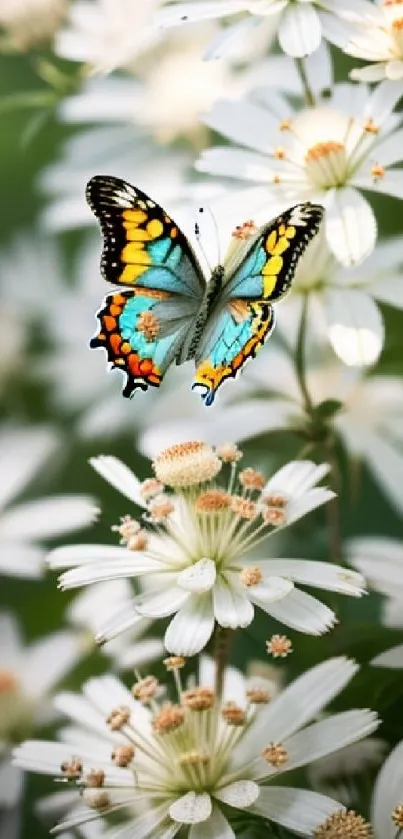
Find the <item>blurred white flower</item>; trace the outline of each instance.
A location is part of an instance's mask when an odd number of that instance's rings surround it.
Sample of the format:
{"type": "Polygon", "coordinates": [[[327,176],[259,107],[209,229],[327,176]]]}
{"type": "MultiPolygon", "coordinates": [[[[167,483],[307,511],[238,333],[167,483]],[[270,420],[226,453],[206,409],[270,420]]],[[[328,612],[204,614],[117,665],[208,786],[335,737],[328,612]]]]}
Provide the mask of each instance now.
{"type": "Polygon", "coordinates": [[[312,787],[323,794],[336,798],[348,807],[355,807],[360,799],[360,781],[364,775],[378,768],[383,761],[388,747],[387,742],[375,737],[370,737],[360,742],[351,744],[315,762],[309,767],[308,774],[312,787]]]}
{"type": "MultiPolygon", "coordinates": [[[[133,591],[129,581],[122,579],[115,579],[104,583],[100,583],[80,593],[68,606],[66,612],[66,618],[72,626],[84,632],[89,648],[94,644],[94,637],[99,634],[102,624],[106,622],[116,614],[118,604],[124,609],[129,609],[133,596],[133,591]]],[[[132,631],[100,646],[100,651],[108,657],[111,665],[119,670],[140,668],[161,657],[165,651],[161,640],[154,637],[143,637],[145,633],[152,623],[150,619],[143,617],[137,622],[132,631]]]]}
{"type": "Polygon", "coordinates": [[[273,99],[271,89],[257,91],[249,98],[238,101],[218,100],[204,120],[208,126],[236,145],[209,148],[203,152],[197,164],[199,171],[260,185],[254,189],[255,208],[260,209],[270,201],[282,207],[287,203],[309,200],[323,204],[326,208],[324,227],[329,246],[337,260],[347,266],[360,262],[374,249],[377,232],[376,220],[372,209],[360,190],[369,190],[403,198],[403,171],[394,166],[403,159],[401,130],[396,130],[401,118],[392,111],[400,95],[395,83],[385,81],[371,93],[367,87],[347,84],[336,85],[329,97],[320,101],[312,108],[294,109],[288,100],[279,94],[273,99]]]}
{"type": "Polygon", "coordinates": [[[21,50],[27,50],[44,41],[51,39],[62,23],[66,15],[68,7],[68,0],[0,0],[0,26],[4,28],[11,45],[15,48],[21,50]]]}
{"type": "Polygon", "coordinates": [[[19,495],[38,473],[47,468],[47,461],[57,449],[58,441],[53,431],[47,428],[32,429],[14,428],[3,426],[0,430],[0,573],[24,577],[39,577],[43,569],[42,563],[45,551],[40,543],[44,540],[66,534],[82,528],[93,522],[98,511],[92,498],[85,495],[63,495],[47,497],[13,504],[14,498],[19,495]]]}
{"type": "MultiPolygon", "coordinates": [[[[155,687],[152,710],[134,698],[131,692],[112,675],[90,680],[84,686],[82,696],[63,692],[56,700],[56,706],[73,720],[73,725],[61,732],[61,742],[28,741],[15,751],[16,764],[30,771],[70,778],[79,785],[82,795],[76,794],[76,806],[57,828],[58,832],[78,825],[96,815],[118,810],[125,811],[124,835],[146,838],[157,836],[174,837],[180,830],[191,839],[203,836],[235,836],[225,814],[229,812],[223,804],[277,823],[304,836],[321,836],[321,826],[338,810],[340,818],[344,808],[335,801],[308,790],[272,785],[273,778],[332,752],[336,748],[361,739],[374,731],[378,723],[375,714],[367,710],[350,710],[313,723],[318,714],[344,687],[356,672],[358,666],[344,658],[336,658],[312,668],[291,684],[269,704],[263,690],[249,692],[246,706],[235,696],[225,702],[202,683],[188,690],[178,690],[178,704],[162,704],[156,696],[158,683],[155,687]]],[[[122,835],[122,827],[110,830],[111,839],[122,835]]],[[[142,682],[133,685],[134,694],[141,696],[142,682]]]]}
{"type": "Polygon", "coordinates": [[[93,73],[108,73],[117,68],[126,66],[157,42],[161,36],[154,21],[160,0],[143,0],[139,3],[133,4],[133,0],[76,0],[70,6],[66,28],[59,33],[55,42],[55,53],[64,58],[85,63],[93,73]]]}
{"type": "Polygon", "coordinates": [[[211,58],[221,57],[232,44],[235,39],[244,38],[259,24],[270,20],[272,34],[277,31],[280,48],[291,57],[303,57],[312,53],[318,49],[323,35],[331,36],[333,31],[331,14],[323,15],[324,10],[335,15],[346,15],[348,19],[357,17],[362,9],[362,0],[304,0],[229,0],[191,0],[191,2],[177,2],[167,3],[167,7],[162,10],[157,17],[158,23],[165,27],[174,26],[214,18],[225,18],[245,12],[247,16],[226,27],[221,35],[207,50],[206,57],[211,58]]]}
{"type": "Polygon", "coordinates": [[[355,69],[350,73],[350,77],[355,80],[367,82],[377,82],[386,79],[403,82],[403,10],[400,0],[375,0],[375,2],[366,2],[360,15],[356,20],[340,21],[335,42],[348,54],[369,63],[359,69],[355,69]]]}
{"type": "Polygon", "coordinates": [[[335,614],[319,601],[294,586],[294,582],[357,597],[364,592],[362,577],[335,565],[301,559],[262,559],[246,555],[266,537],[288,526],[333,497],[333,493],[317,484],[328,472],[327,465],[317,466],[309,461],[290,462],[268,480],[251,468],[237,474],[235,465],[231,468],[228,486],[220,487],[213,479],[222,464],[209,446],[197,442],[180,444],[161,453],[154,462],[157,478],[141,485],[133,473],[117,458],[104,456],[91,460],[93,467],[120,492],[145,511],[145,520],[160,527],[144,529],[128,515],[122,518],[119,527],[122,547],[107,545],[78,545],[56,549],[49,554],[48,563],[52,569],[69,569],[58,579],[63,589],[123,578],[139,578],[144,590],[126,605],[115,604],[115,614],[103,624],[97,639],[103,642],[136,625],[140,616],[156,619],[174,615],[165,634],[165,645],[170,653],[193,656],[206,646],[216,623],[228,628],[246,627],[253,621],[255,605],[283,623],[307,634],[319,635],[331,628],[335,621],[335,614]],[[176,487],[176,494],[164,492],[163,483],[176,487]]]}
{"type": "Polygon", "coordinates": [[[10,752],[14,745],[31,734],[40,726],[49,723],[55,716],[51,701],[53,692],[56,686],[78,661],[82,654],[82,650],[77,635],[70,631],[57,632],[25,645],[21,637],[18,624],[13,615],[2,612],[0,618],[0,809],[17,807],[23,791],[23,775],[20,769],[10,764],[10,752]]]}
{"type": "Polygon", "coordinates": [[[375,839],[398,839],[403,825],[403,740],[392,751],[383,765],[376,780],[372,798],[371,818],[375,831],[375,839]]]}

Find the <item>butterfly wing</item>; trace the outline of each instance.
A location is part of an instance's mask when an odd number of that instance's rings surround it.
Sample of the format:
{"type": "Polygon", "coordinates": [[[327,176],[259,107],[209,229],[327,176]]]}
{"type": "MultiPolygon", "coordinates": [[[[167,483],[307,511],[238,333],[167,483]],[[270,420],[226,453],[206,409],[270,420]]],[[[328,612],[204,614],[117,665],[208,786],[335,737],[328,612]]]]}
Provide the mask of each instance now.
{"type": "Polygon", "coordinates": [[[275,327],[275,314],[270,302],[279,300],[289,290],[298,261],[309,243],[318,231],[324,210],[320,205],[300,204],[286,211],[280,216],[263,227],[239,250],[235,264],[226,265],[226,279],[222,293],[208,320],[196,354],[196,370],[193,388],[199,391],[206,404],[211,405],[220,386],[226,379],[235,377],[249,359],[254,358],[275,327]]]}
{"type": "Polygon", "coordinates": [[[90,343],[91,348],[104,347],[111,365],[126,373],[125,396],[130,396],[138,388],[145,390],[150,386],[159,386],[166,370],[176,358],[190,330],[204,294],[206,282],[198,262],[185,236],[163,209],[140,190],[119,178],[96,176],[88,182],[86,194],[89,205],[100,222],[104,243],[101,261],[101,271],[104,278],[111,283],[131,289],[108,295],[97,315],[100,322],[100,330],[90,343]]]}

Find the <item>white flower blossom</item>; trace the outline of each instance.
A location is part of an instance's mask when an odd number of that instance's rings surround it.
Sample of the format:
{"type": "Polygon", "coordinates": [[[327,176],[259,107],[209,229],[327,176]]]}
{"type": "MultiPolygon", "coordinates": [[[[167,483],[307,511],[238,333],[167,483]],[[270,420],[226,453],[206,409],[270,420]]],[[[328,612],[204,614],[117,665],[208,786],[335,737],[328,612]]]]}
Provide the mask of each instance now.
{"type": "MultiPolygon", "coordinates": [[[[203,152],[197,164],[198,170],[225,177],[260,185],[253,189],[254,208],[260,211],[271,201],[275,210],[293,202],[309,200],[323,204],[326,209],[324,228],[327,241],[336,259],[347,266],[361,262],[374,248],[377,232],[376,216],[361,190],[387,194],[399,198],[403,197],[403,171],[396,166],[402,159],[402,135],[399,129],[400,117],[392,112],[400,94],[394,83],[385,81],[371,93],[365,85],[337,84],[328,98],[319,100],[314,107],[295,109],[279,92],[273,100],[271,88],[257,90],[251,97],[236,101],[218,100],[203,120],[208,126],[231,141],[234,145],[209,148],[203,152]]],[[[249,195],[248,212],[253,208],[252,199],[249,195]]]]}
{"type": "Polygon", "coordinates": [[[394,748],[383,765],[376,780],[372,798],[371,818],[375,831],[375,839],[398,839],[403,823],[403,742],[401,741],[394,748]]]}
{"type": "Polygon", "coordinates": [[[267,34],[272,37],[276,32],[281,49],[291,57],[304,57],[316,51],[320,45],[323,35],[331,38],[333,32],[332,15],[340,15],[354,20],[361,12],[363,5],[360,0],[297,0],[220,0],[192,0],[188,2],[170,2],[157,16],[158,24],[168,27],[210,19],[226,18],[244,13],[244,17],[224,29],[222,33],[209,47],[205,57],[212,58],[220,57],[231,48],[235,39],[244,39],[252,34],[255,27],[260,24],[271,24],[267,34]]]}
{"type": "Polygon", "coordinates": [[[141,495],[141,484],[129,468],[116,458],[104,456],[92,459],[92,466],[120,492],[145,511],[143,517],[158,528],[145,528],[129,516],[125,516],[117,527],[121,535],[121,548],[110,545],[80,545],[59,548],[49,554],[48,562],[51,569],[69,569],[60,576],[60,586],[64,589],[120,578],[139,578],[144,588],[124,609],[116,605],[115,615],[103,625],[97,639],[103,642],[136,625],[142,615],[154,619],[174,615],[165,634],[165,645],[170,653],[188,656],[198,653],[211,637],[215,624],[232,629],[248,626],[253,619],[255,605],[283,623],[305,633],[319,635],[334,626],[335,615],[327,606],[294,586],[294,582],[358,597],[363,593],[363,577],[334,565],[302,559],[265,559],[247,555],[263,538],[288,526],[333,497],[332,491],[315,485],[329,472],[327,465],[317,466],[309,461],[292,461],[267,480],[254,470],[242,470],[236,480],[236,466],[230,470],[229,484],[221,486],[214,480],[214,462],[219,460],[210,448],[197,442],[180,444],[164,451],[154,462],[159,484],[162,473],[175,475],[176,494],[159,491],[147,500],[141,495]]]}
{"type": "MultiPolygon", "coordinates": [[[[276,781],[284,772],[301,767],[343,745],[362,739],[377,728],[376,715],[369,710],[351,710],[314,721],[320,711],[342,690],[358,669],[354,663],[344,658],[336,658],[319,665],[303,674],[270,703],[262,686],[248,691],[245,705],[245,690],[221,701],[212,688],[201,683],[188,690],[178,689],[178,704],[160,702],[154,693],[150,709],[138,699],[112,675],[90,680],[84,686],[82,696],[65,692],[56,699],[56,707],[72,719],[72,725],[61,732],[61,742],[28,741],[15,751],[16,764],[28,770],[69,778],[72,787],[77,786],[76,805],[56,829],[59,833],[109,812],[124,811],[125,825],[111,830],[110,836],[174,837],[182,829],[190,839],[206,836],[235,836],[227,818],[243,812],[272,821],[304,836],[310,836],[335,812],[345,810],[336,801],[314,792],[276,785],[276,781]]],[[[136,696],[141,696],[141,681],[131,688],[136,696]]]]}
{"type": "Polygon", "coordinates": [[[70,6],[66,28],[59,32],[55,42],[55,53],[64,58],[85,63],[93,73],[108,73],[117,68],[127,66],[136,59],[139,55],[155,45],[160,35],[154,23],[155,14],[159,5],[159,0],[143,0],[134,7],[132,0],[75,0],[70,6]]]}
{"type": "Polygon", "coordinates": [[[367,82],[377,82],[387,79],[402,83],[403,79],[403,8],[401,0],[375,0],[375,2],[367,2],[363,6],[362,13],[354,20],[340,20],[335,41],[344,52],[367,63],[362,68],[351,70],[350,77],[355,80],[367,82]]]}
{"type": "Polygon", "coordinates": [[[20,577],[39,577],[42,573],[45,550],[41,544],[43,540],[63,535],[84,527],[93,522],[98,512],[93,498],[83,495],[60,495],[13,503],[15,499],[41,470],[45,469],[51,454],[56,453],[58,446],[57,437],[50,428],[31,429],[3,427],[0,430],[0,573],[20,577]]]}
{"type": "Polygon", "coordinates": [[[61,25],[67,12],[68,4],[67,0],[1,0],[0,7],[0,26],[4,28],[11,46],[19,50],[28,50],[43,42],[51,39],[61,25]]]}

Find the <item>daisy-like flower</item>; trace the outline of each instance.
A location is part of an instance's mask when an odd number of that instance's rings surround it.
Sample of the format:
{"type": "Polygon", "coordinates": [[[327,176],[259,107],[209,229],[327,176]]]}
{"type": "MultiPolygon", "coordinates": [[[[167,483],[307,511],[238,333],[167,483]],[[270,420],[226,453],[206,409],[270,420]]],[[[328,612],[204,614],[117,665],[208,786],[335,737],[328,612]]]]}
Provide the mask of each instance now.
{"type": "Polygon", "coordinates": [[[403,741],[401,741],[390,754],[382,767],[376,781],[372,799],[372,820],[375,831],[375,839],[399,839],[403,829],[403,741]]]}
{"type": "MultiPolygon", "coordinates": [[[[126,608],[130,605],[133,594],[129,581],[122,579],[118,579],[98,584],[80,593],[69,605],[66,611],[66,617],[69,624],[83,632],[83,640],[87,641],[89,649],[94,645],[94,638],[100,630],[102,624],[116,613],[116,603],[120,603],[122,608],[126,608]]],[[[106,655],[114,668],[121,670],[140,668],[163,656],[164,648],[161,640],[154,637],[143,637],[151,625],[151,620],[141,617],[130,633],[126,633],[105,644],[101,648],[102,653],[106,655]]]]}
{"type": "Polygon", "coordinates": [[[298,322],[302,300],[309,296],[307,330],[321,340],[328,338],[337,356],[348,366],[360,366],[372,364],[379,358],[384,342],[384,327],[382,315],[377,303],[384,303],[397,308],[403,308],[403,261],[400,239],[381,242],[363,264],[355,268],[346,269],[338,263],[328,246],[322,229],[309,246],[298,265],[287,304],[280,312],[279,327],[285,338],[289,340],[290,322],[293,318],[298,322]]]}
{"type": "MultiPolygon", "coordinates": [[[[371,536],[358,538],[350,540],[347,545],[347,554],[349,563],[354,567],[364,573],[370,587],[384,596],[381,614],[382,623],[389,627],[399,629],[403,628],[403,542],[391,538],[371,536]]],[[[403,644],[399,644],[377,655],[371,662],[374,666],[396,669],[403,669],[403,644]]]]}
{"type": "Polygon", "coordinates": [[[7,39],[12,47],[24,51],[52,38],[61,25],[66,14],[68,5],[67,0],[3,0],[0,4],[0,26],[5,30],[7,39]]]}
{"type": "Polygon", "coordinates": [[[328,99],[320,101],[315,107],[296,110],[278,95],[273,101],[271,90],[257,92],[248,99],[238,101],[218,100],[204,120],[208,126],[231,141],[235,145],[210,148],[203,153],[196,166],[200,171],[260,184],[254,191],[255,208],[260,209],[270,201],[282,204],[308,200],[321,203],[326,207],[324,226],[327,241],[337,260],[347,266],[360,262],[374,249],[377,233],[376,220],[372,208],[360,191],[365,190],[384,193],[399,198],[403,198],[403,177],[401,169],[395,166],[403,157],[399,117],[392,112],[401,93],[393,82],[385,81],[372,92],[365,87],[346,84],[336,85],[328,99]]]}
{"type": "Polygon", "coordinates": [[[337,37],[337,44],[348,54],[369,63],[359,69],[354,69],[349,76],[355,80],[369,82],[377,82],[386,79],[402,82],[403,78],[403,5],[402,0],[375,0],[375,3],[368,3],[363,8],[362,14],[354,21],[340,21],[337,37]]]}
{"type": "Polygon", "coordinates": [[[155,44],[161,35],[154,24],[154,18],[160,0],[145,0],[133,7],[132,0],[75,0],[70,7],[66,28],[59,33],[55,42],[55,53],[64,58],[85,63],[93,73],[108,73],[117,68],[126,66],[155,44]]]}
{"type": "Polygon", "coordinates": [[[23,791],[23,776],[21,770],[10,763],[10,750],[22,739],[33,734],[38,727],[51,721],[55,717],[51,702],[51,696],[56,686],[78,661],[83,652],[77,634],[70,631],[58,632],[25,645],[22,639],[17,622],[11,614],[0,612],[0,634],[1,639],[0,664],[0,811],[3,807],[11,810],[17,806],[23,791]]]}
{"type": "Polygon", "coordinates": [[[113,677],[106,676],[86,682],[82,697],[69,693],[60,694],[55,705],[73,720],[73,725],[61,733],[61,742],[28,741],[15,751],[16,764],[28,770],[63,777],[77,788],[77,805],[56,829],[60,831],[110,812],[120,811],[127,821],[110,832],[111,839],[124,836],[175,837],[180,831],[191,839],[207,836],[235,838],[230,821],[248,813],[279,824],[304,836],[326,837],[321,827],[336,813],[341,817],[344,808],[334,800],[310,791],[275,785],[277,778],[287,772],[370,734],[377,726],[376,715],[369,710],[351,710],[313,722],[319,713],[346,685],[357,670],[355,663],[338,657],[315,667],[300,677],[271,702],[261,687],[220,699],[212,688],[201,683],[187,690],[178,687],[178,702],[158,701],[158,682],[153,697],[143,691],[144,680],[129,690],[113,677]]]}
{"type": "Polygon", "coordinates": [[[41,541],[75,531],[92,523],[98,511],[92,498],[84,495],[64,495],[41,498],[12,505],[14,498],[20,494],[35,475],[45,468],[47,460],[57,450],[58,444],[57,436],[48,428],[32,429],[12,429],[7,426],[0,429],[0,573],[24,577],[39,577],[42,572],[45,550],[41,545],[41,541]]]}
{"type": "Polygon", "coordinates": [[[104,624],[97,641],[106,641],[136,624],[140,615],[156,619],[174,615],[165,633],[165,646],[170,653],[187,656],[197,654],[209,641],[216,624],[233,630],[250,625],[256,605],[283,623],[307,634],[319,635],[334,626],[335,615],[327,606],[294,586],[294,582],[354,596],[363,594],[364,581],[360,575],[330,564],[299,559],[252,559],[247,554],[267,536],[291,524],[332,498],[334,493],[316,484],[328,473],[328,465],[317,466],[309,461],[290,462],[269,479],[252,469],[238,469],[236,463],[227,469],[228,479],[222,484],[215,480],[222,467],[222,462],[210,446],[200,441],[177,444],[163,452],[154,460],[156,478],[140,483],[126,465],[112,457],[98,457],[91,461],[94,468],[124,495],[144,510],[145,526],[128,515],[123,517],[117,528],[121,537],[121,547],[106,545],[80,545],[56,549],[48,557],[49,566],[54,569],[71,568],[60,576],[60,586],[65,589],[118,578],[140,578],[144,590],[125,608],[116,607],[116,615],[104,624]]]}
{"type": "Polygon", "coordinates": [[[355,19],[363,8],[360,0],[296,0],[223,0],[191,0],[191,2],[177,2],[167,3],[167,7],[160,12],[157,19],[161,26],[172,26],[215,18],[224,18],[243,13],[244,17],[227,27],[216,41],[209,47],[206,57],[215,58],[223,55],[236,39],[245,37],[258,24],[270,21],[270,34],[277,32],[280,46],[283,51],[293,57],[302,57],[310,54],[319,48],[323,35],[331,37],[333,29],[331,19],[333,14],[345,16],[349,19],[355,19]],[[328,13],[325,17],[324,10],[328,13]]]}

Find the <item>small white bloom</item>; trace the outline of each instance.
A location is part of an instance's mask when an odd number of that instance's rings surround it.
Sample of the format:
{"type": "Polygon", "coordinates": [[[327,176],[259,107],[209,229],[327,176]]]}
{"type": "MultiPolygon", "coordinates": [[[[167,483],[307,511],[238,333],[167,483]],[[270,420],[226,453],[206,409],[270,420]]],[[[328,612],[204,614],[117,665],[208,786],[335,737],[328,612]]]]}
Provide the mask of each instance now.
{"type": "Polygon", "coordinates": [[[62,23],[67,11],[68,4],[67,0],[1,0],[0,7],[0,25],[4,29],[12,47],[25,51],[43,42],[51,39],[62,23]]]}
{"type": "Polygon", "coordinates": [[[385,78],[402,83],[403,79],[403,6],[400,0],[375,0],[375,3],[366,3],[361,14],[354,20],[340,20],[335,42],[348,54],[369,63],[359,69],[355,69],[350,73],[351,79],[368,82],[378,82],[385,78]]]}
{"type": "Polygon", "coordinates": [[[160,0],[142,0],[134,9],[132,0],[76,0],[71,4],[66,28],[59,33],[55,43],[56,54],[73,61],[79,61],[87,64],[93,73],[107,73],[119,67],[124,67],[129,64],[140,54],[155,44],[160,35],[154,24],[154,18],[160,0]]]}
{"type": "Polygon", "coordinates": [[[139,578],[146,588],[123,608],[116,604],[116,614],[103,625],[97,640],[109,640],[138,622],[140,615],[155,619],[174,615],[165,635],[165,645],[169,652],[185,656],[194,655],[204,648],[216,624],[233,629],[248,626],[254,618],[254,607],[258,606],[283,623],[305,633],[319,635],[334,626],[335,615],[327,606],[294,586],[294,582],[354,596],[363,594],[363,580],[360,575],[330,564],[300,559],[250,559],[246,554],[267,536],[291,524],[331,499],[334,493],[316,484],[329,472],[327,465],[317,466],[309,461],[295,461],[284,466],[266,483],[260,474],[248,469],[247,487],[241,474],[236,480],[236,467],[230,470],[229,484],[223,487],[211,479],[217,474],[216,457],[207,445],[182,443],[163,453],[154,463],[159,478],[162,464],[166,483],[174,482],[176,493],[157,497],[148,501],[141,499],[139,482],[126,466],[113,457],[94,458],[92,463],[99,473],[124,495],[145,509],[144,520],[159,523],[157,532],[147,528],[147,544],[131,550],[127,518],[122,521],[128,547],[114,547],[110,545],[80,545],[55,549],[48,557],[49,566],[54,569],[69,569],[60,576],[60,587],[68,588],[121,578],[139,578]],[[251,489],[253,474],[257,489],[251,489]]]}
{"type": "Polygon", "coordinates": [[[327,10],[325,33],[327,28],[332,32],[328,19],[332,14],[347,15],[348,19],[358,14],[361,8],[361,0],[296,0],[219,0],[192,0],[188,2],[171,2],[157,17],[158,23],[163,26],[173,26],[202,20],[224,18],[241,13],[245,13],[245,17],[234,24],[228,26],[207,51],[206,57],[211,58],[221,57],[231,47],[235,39],[247,37],[256,25],[270,21],[270,36],[277,32],[280,48],[291,57],[302,57],[313,53],[320,45],[323,33],[322,27],[323,11],[327,10]]]}
{"type": "Polygon", "coordinates": [[[48,428],[26,430],[22,428],[16,430],[6,426],[0,430],[0,573],[24,577],[37,577],[41,575],[43,559],[45,552],[41,544],[43,540],[71,532],[84,527],[93,522],[98,511],[92,498],[82,495],[63,495],[41,498],[9,506],[13,500],[45,465],[50,455],[57,450],[58,440],[53,431],[48,428]]]}
{"type": "Polygon", "coordinates": [[[377,778],[374,789],[372,801],[372,822],[374,826],[376,839],[397,839],[403,827],[403,744],[402,740],[393,750],[385,762],[377,778]]]}
{"type": "MultiPolygon", "coordinates": [[[[356,665],[344,658],[335,658],[315,667],[290,684],[272,703],[254,702],[253,694],[242,708],[234,701],[221,702],[212,689],[201,684],[178,694],[180,704],[162,703],[154,698],[152,711],[134,698],[131,692],[111,675],[89,680],[84,686],[82,697],[67,692],[59,695],[55,705],[72,719],[74,725],[61,733],[61,742],[28,741],[15,751],[16,764],[28,770],[68,778],[82,790],[76,797],[76,807],[58,827],[58,831],[72,828],[100,813],[126,809],[126,832],[132,836],[153,837],[157,835],[174,836],[184,827],[184,836],[200,836],[198,825],[203,825],[204,836],[232,835],[222,804],[263,817],[308,837],[337,810],[344,808],[335,801],[317,793],[271,784],[282,772],[305,766],[311,761],[330,753],[340,746],[357,741],[374,731],[378,723],[375,714],[367,710],[352,710],[312,723],[320,711],[342,690],[357,670],[356,665]]],[[[119,828],[110,834],[112,839],[120,833],[119,828]]]]}
{"type": "Polygon", "coordinates": [[[54,718],[54,711],[51,704],[51,696],[56,686],[80,658],[81,653],[80,644],[76,634],[70,631],[58,632],[40,639],[28,645],[24,645],[16,619],[10,614],[2,612],[0,616],[0,635],[1,639],[0,660],[0,807],[14,808],[22,795],[23,785],[22,773],[17,767],[10,764],[10,752],[14,744],[34,731],[38,726],[49,723],[54,718]]]}
{"type": "MultiPolygon", "coordinates": [[[[233,146],[212,147],[203,152],[196,167],[201,171],[258,185],[253,191],[255,209],[260,211],[270,200],[277,207],[296,201],[310,201],[322,203],[326,209],[324,228],[327,242],[336,259],[347,266],[359,263],[374,249],[377,233],[376,220],[372,208],[360,191],[369,190],[403,198],[403,178],[401,170],[396,166],[402,159],[402,134],[397,128],[400,118],[392,112],[400,94],[394,83],[385,80],[373,93],[367,87],[344,84],[336,85],[328,99],[319,101],[315,107],[298,110],[278,94],[274,101],[271,92],[258,91],[248,99],[238,101],[218,100],[204,119],[207,125],[233,142],[233,146]]],[[[253,208],[250,201],[248,211],[253,208]]]]}

